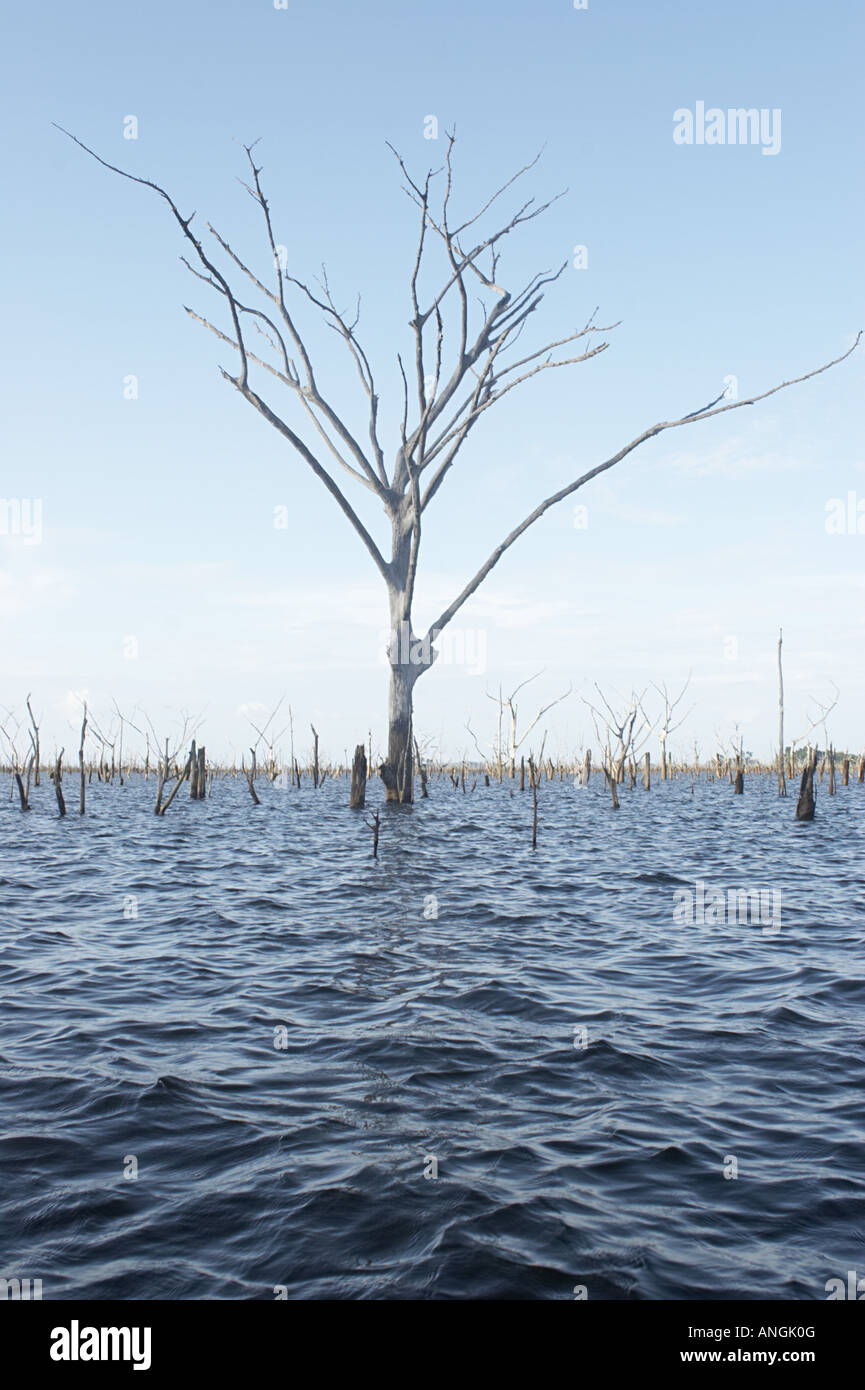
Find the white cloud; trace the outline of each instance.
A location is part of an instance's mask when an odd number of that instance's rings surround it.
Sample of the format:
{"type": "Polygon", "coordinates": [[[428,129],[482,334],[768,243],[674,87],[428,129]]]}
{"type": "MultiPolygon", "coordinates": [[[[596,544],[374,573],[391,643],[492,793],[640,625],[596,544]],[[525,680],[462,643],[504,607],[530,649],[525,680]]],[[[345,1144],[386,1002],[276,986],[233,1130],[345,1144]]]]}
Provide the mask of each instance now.
{"type": "Polygon", "coordinates": [[[708,477],[713,476],[739,479],[758,473],[768,473],[772,474],[796,472],[804,466],[800,459],[774,451],[758,451],[740,435],[724,441],[712,449],[700,452],[690,451],[671,454],[666,461],[674,470],[684,475],[708,477]]]}

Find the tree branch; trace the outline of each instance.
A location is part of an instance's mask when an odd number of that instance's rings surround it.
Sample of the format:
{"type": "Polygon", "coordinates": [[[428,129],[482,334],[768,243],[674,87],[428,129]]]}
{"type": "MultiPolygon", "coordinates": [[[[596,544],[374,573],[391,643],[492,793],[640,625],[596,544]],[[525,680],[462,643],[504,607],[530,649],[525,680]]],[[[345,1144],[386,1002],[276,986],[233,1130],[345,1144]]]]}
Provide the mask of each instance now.
{"type": "Polygon", "coordinates": [[[841,355],[804,375],[781,383],[753,397],[720,406],[705,407],[672,421],[661,422],[644,431],[611,457],[546,499],[501,542],[457,597],[431,626],[428,635],[431,640],[434,633],[439,633],[473,594],[509,547],[549,509],[599,475],[613,467],[642,444],[662,432],[737,409],[755,404],[789,387],[814,378],[849,357],[858,346],[863,334],[860,329],[851,347],[841,355]]]}

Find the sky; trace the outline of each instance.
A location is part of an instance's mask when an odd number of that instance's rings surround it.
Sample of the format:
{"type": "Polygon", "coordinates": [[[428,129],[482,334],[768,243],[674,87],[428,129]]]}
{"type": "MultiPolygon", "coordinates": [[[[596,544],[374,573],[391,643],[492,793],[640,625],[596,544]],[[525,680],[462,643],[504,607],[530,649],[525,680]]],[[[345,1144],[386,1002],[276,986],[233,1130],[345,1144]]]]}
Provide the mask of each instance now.
{"type": "MultiPolygon", "coordinates": [[[[531,380],[488,413],[426,515],[414,625],[422,632],[505,536],[540,500],[612,454],[649,425],[694,411],[727,388],[746,398],[841,355],[863,325],[863,140],[860,104],[864,14],[856,4],[735,0],[723,6],[604,0],[412,5],[217,0],[75,7],[52,0],[6,14],[2,57],[7,206],[0,233],[5,333],[0,491],[0,717],[12,730],[30,692],[47,748],[74,745],[84,695],[104,729],[113,709],[172,736],[188,711],[213,755],[238,757],[282,696],[302,752],[314,723],[330,757],[386,735],[386,597],[380,576],[331,497],[284,440],[220,376],[234,354],[184,313],[185,304],[218,321],[217,297],[181,265],[182,234],[157,196],[102,169],[54,127],[57,122],[118,166],[163,184],[202,233],[208,221],[264,275],[270,259],[255,205],[244,189],[244,144],[253,142],[289,272],[312,284],[323,264],[340,306],[362,305],[358,332],[378,376],[385,453],[397,445],[402,388],[395,354],[411,351],[408,289],[417,225],[388,141],[418,178],[442,165],[447,131],[456,129],[454,206],[468,217],[518,168],[543,154],[502,210],[567,190],[547,213],[507,239],[498,278],[515,289],[535,271],[567,263],[519,347],[529,350],[586,323],[618,324],[597,359],[531,380]],[[744,107],[767,113],[757,143],[682,142],[689,114],[744,107]]],[[[455,622],[441,661],[416,686],[416,726],[425,745],[456,757],[490,745],[498,693],[537,676],[518,698],[522,723],[569,690],[537,727],[562,754],[596,741],[587,701],[618,704],[641,691],[651,715],[658,685],[689,688],[674,749],[710,755],[740,735],[755,756],[769,757],[777,731],[777,639],[782,628],[788,736],[805,737],[820,707],[837,699],[827,731],[839,748],[865,743],[865,450],[862,445],[864,346],[836,369],[760,404],[659,436],[546,516],[508,552],[455,622]]],[[[299,307],[320,379],[353,422],[363,406],[341,342],[299,307]]],[[[345,478],[346,490],[382,546],[390,540],[377,500],[345,478]]],[[[273,405],[297,424],[296,405],[274,381],[273,405]]]]}

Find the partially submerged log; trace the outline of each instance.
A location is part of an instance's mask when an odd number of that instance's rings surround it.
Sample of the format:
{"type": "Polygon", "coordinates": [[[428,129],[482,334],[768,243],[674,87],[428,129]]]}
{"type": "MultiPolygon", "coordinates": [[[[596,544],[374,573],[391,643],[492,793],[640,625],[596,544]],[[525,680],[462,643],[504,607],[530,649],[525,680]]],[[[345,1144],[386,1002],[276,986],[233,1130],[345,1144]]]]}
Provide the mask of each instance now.
{"type": "Polygon", "coordinates": [[[30,810],[29,800],[21,774],[18,770],[15,770],[14,775],[18,790],[20,799],[20,808],[22,812],[26,812],[30,810]]]}
{"type": "Polygon", "coordinates": [[[193,756],[191,751],[182,773],[178,775],[175,785],[167,799],[160,807],[157,811],[157,814],[164,815],[170,806],[180,787],[186,779],[190,772],[193,765],[193,756]]]}

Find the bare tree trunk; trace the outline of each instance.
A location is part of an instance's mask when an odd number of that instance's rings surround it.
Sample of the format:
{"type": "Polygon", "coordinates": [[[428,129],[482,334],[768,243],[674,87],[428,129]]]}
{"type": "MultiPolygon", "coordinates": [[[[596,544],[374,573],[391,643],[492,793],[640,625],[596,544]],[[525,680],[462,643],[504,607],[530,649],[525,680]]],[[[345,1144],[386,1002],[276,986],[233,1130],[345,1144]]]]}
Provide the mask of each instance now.
{"type": "Polygon", "coordinates": [[[362,809],[365,805],[365,797],[367,774],[367,760],[363,743],[356,746],[352,769],[350,795],[350,809],[362,809]]]}
{"type": "Polygon", "coordinates": [[[34,768],[34,785],[39,788],[40,782],[40,731],[39,726],[34,716],[30,702],[30,695],[27,695],[26,705],[30,719],[33,731],[31,737],[35,759],[34,768]]]}
{"type": "Polygon", "coordinates": [[[795,816],[799,820],[813,820],[815,815],[815,807],[816,797],[813,782],[817,763],[818,751],[815,747],[808,762],[803,769],[795,816]]]}
{"type": "Polygon", "coordinates": [[[617,794],[615,777],[606,765],[604,771],[611,793],[613,809],[619,809],[619,802],[617,794]]]}
{"type": "Polygon", "coordinates": [[[20,801],[20,808],[22,812],[26,812],[31,809],[27,793],[20,772],[16,770],[14,774],[18,789],[20,801]]]}
{"type": "Polygon", "coordinates": [[[784,767],[784,705],[782,659],[782,631],[779,631],[778,648],[779,710],[778,778],[778,794],[784,798],[787,794],[784,767]]]}
{"type": "Polygon", "coordinates": [[[319,736],[313,725],[310,725],[314,740],[313,769],[313,784],[316,790],[319,786],[320,777],[319,758],[319,736]]]}
{"type": "Polygon", "coordinates": [[[84,706],[80,740],[79,753],[80,789],[79,800],[79,814],[83,816],[85,813],[85,776],[84,753],[85,738],[87,725],[87,705],[85,701],[84,706]]]}
{"type": "Polygon", "coordinates": [[[251,747],[251,769],[248,770],[244,768],[249,790],[254,804],[259,806],[260,800],[256,792],[254,784],[256,773],[256,758],[255,749],[251,747]]]}
{"type": "Polygon", "coordinates": [[[529,755],[529,771],[533,800],[533,810],[532,839],[531,846],[534,851],[537,846],[538,815],[537,802],[538,783],[540,775],[540,771],[535,767],[532,754],[529,755]]]}
{"type": "Polygon", "coordinates": [[[59,816],[63,818],[66,814],[66,806],[61,784],[62,778],[62,763],[63,751],[62,749],[56,761],[53,777],[58,807],[59,816]]]}
{"type": "MultiPolygon", "coordinates": [[[[386,788],[386,799],[390,802],[405,803],[413,801],[413,688],[416,677],[407,662],[398,662],[391,665],[391,672],[388,714],[388,748],[386,762],[381,765],[380,774],[386,788]]],[[[402,642],[401,633],[398,641],[402,642]]]]}

